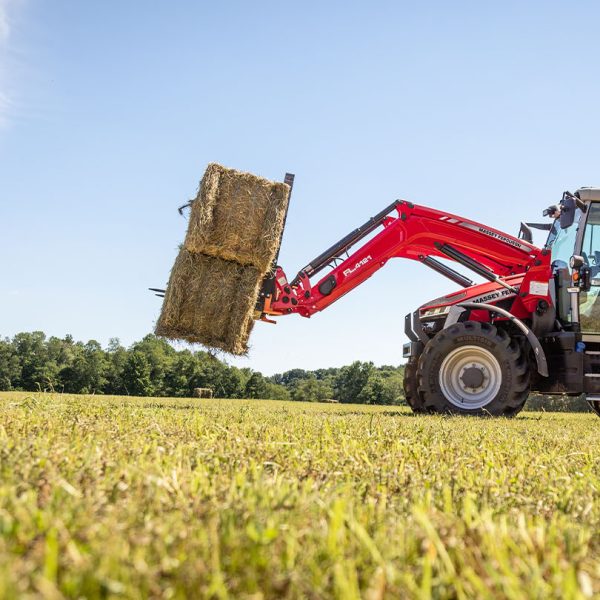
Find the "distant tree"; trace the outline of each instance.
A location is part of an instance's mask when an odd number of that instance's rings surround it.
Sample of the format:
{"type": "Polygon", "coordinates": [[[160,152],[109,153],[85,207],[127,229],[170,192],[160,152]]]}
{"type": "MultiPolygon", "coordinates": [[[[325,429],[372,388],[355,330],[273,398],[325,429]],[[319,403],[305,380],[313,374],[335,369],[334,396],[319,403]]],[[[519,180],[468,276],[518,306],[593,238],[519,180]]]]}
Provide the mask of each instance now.
{"type": "Polygon", "coordinates": [[[268,389],[267,382],[263,375],[257,372],[253,372],[245,385],[245,392],[244,390],[245,397],[254,399],[265,398],[267,397],[268,389]]]}
{"type": "Polygon", "coordinates": [[[368,380],[357,397],[357,403],[372,404],[394,404],[394,389],[388,385],[388,378],[384,376],[381,372],[375,370],[370,373],[368,380]]]}
{"type": "Polygon", "coordinates": [[[0,340],[0,390],[7,391],[19,389],[21,382],[21,366],[19,357],[9,339],[0,340]]]}
{"type": "Polygon", "coordinates": [[[374,370],[374,366],[372,362],[364,362],[356,361],[349,366],[342,368],[335,381],[335,398],[343,403],[364,403],[367,399],[372,397],[372,393],[367,389],[363,395],[362,393],[370,377],[374,370]]]}
{"type": "Polygon", "coordinates": [[[398,368],[392,371],[384,371],[383,386],[383,394],[381,404],[400,404],[404,402],[403,379],[403,374],[404,372],[402,368],[398,368]]]}
{"type": "Polygon", "coordinates": [[[216,395],[227,398],[241,398],[245,397],[245,393],[247,378],[239,368],[223,365],[219,383],[214,390],[216,395]]]}
{"type": "Polygon", "coordinates": [[[82,342],[76,343],[70,334],[64,337],[66,338],[50,337],[45,343],[46,361],[50,361],[55,363],[61,371],[72,364],[78,352],[83,348],[82,342]]]}
{"type": "Polygon", "coordinates": [[[123,372],[123,385],[128,395],[151,396],[154,394],[154,386],[151,379],[152,369],[152,365],[144,352],[137,350],[129,351],[123,372]]]}
{"type": "Polygon", "coordinates": [[[60,380],[59,376],[60,368],[54,357],[48,356],[48,348],[45,333],[38,331],[30,333],[19,333],[13,339],[13,345],[20,362],[21,374],[21,387],[26,390],[33,391],[40,389],[49,390],[60,389],[60,380]]]}
{"type": "Polygon", "coordinates": [[[102,349],[101,345],[96,340],[90,340],[80,348],[69,366],[60,371],[65,391],[81,393],[103,393],[107,382],[106,376],[109,365],[109,360],[106,353],[102,349]]]}
{"type": "Polygon", "coordinates": [[[18,333],[11,339],[0,339],[0,390],[53,390],[74,393],[154,395],[162,396],[191,397],[195,387],[211,388],[215,396],[226,398],[247,398],[286,399],[317,401],[332,397],[344,402],[352,402],[386,404],[399,402],[402,397],[402,367],[387,366],[375,368],[372,363],[356,362],[346,367],[314,370],[294,369],[267,378],[249,368],[239,368],[229,365],[211,353],[204,351],[177,350],[163,339],[149,335],[125,349],[116,337],[111,339],[105,350],[97,341],[77,342],[71,336],[46,338],[44,332],[18,333]]]}
{"type": "Polygon", "coordinates": [[[199,364],[194,355],[188,350],[177,352],[170,364],[170,368],[166,370],[163,379],[163,388],[167,396],[176,397],[191,397],[195,382],[198,376],[199,364]]]}
{"type": "Polygon", "coordinates": [[[123,375],[128,356],[128,352],[121,344],[118,338],[110,338],[106,353],[106,364],[104,393],[115,395],[127,393],[124,384],[123,375]]]}
{"type": "Polygon", "coordinates": [[[292,369],[281,374],[277,374],[271,377],[271,380],[275,383],[289,387],[293,386],[295,381],[299,380],[306,379],[310,376],[309,372],[302,369],[292,369]]]}
{"type": "Polygon", "coordinates": [[[315,402],[324,400],[333,396],[333,389],[326,381],[319,380],[314,376],[305,379],[296,381],[291,393],[292,400],[301,401],[315,402]]]}
{"type": "Polygon", "coordinates": [[[267,380],[266,383],[266,393],[265,398],[269,399],[278,400],[289,400],[291,396],[289,390],[285,386],[278,384],[272,382],[267,380]]]}
{"type": "Polygon", "coordinates": [[[328,368],[324,369],[318,369],[309,373],[314,375],[318,380],[327,381],[332,383],[339,374],[341,370],[340,368],[328,368]]]}
{"type": "Polygon", "coordinates": [[[134,344],[131,349],[134,352],[139,352],[144,354],[150,366],[150,377],[155,395],[163,396],[167,395],[167,392],[164,381],[166,373],[170,370],[176,354],[175,350],[165,339],[159,338],[152,334],[148,334],[141,341],[134,344]]]}
{"type": "Polygon", "coordinates": [[[207,352],[201,351],[194,354],[194,358],[196,362],[196,367],[194,379],[192,381],[192,387],[197,387],[212,388],[215,396],[220,397],[230,397],[230,388],[236,386],[228,378],[229,367],[216,358],[215,356],[207,352]]]}

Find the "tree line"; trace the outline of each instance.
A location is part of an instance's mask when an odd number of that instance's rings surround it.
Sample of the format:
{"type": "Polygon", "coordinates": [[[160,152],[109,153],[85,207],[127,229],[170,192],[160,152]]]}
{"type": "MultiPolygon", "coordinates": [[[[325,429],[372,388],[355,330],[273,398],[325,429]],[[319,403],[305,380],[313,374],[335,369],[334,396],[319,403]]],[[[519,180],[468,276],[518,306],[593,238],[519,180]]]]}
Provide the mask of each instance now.
{"type": "Polygon", "coordinates": [[[191,397],[195,387],[211,388],[216,397],[238,398],[288,399],[302,401],[324,401],[331,400],[348,403],[383,404],[397,404],[402,402],[402,367],[376,367],[370,362],[355,362],[346,367],[312,370],[295,369],[269,377],[251,369],[232,366],[207,351],[177,350],[163,339],[150,335],[126,348],[114,337],[104,349],[98,341],[79,342],[68,335],[63,338],[47,337],[42,331],[18,333],[12,338],[0,339],[0,391],[48,391],[72,393],[174,397],[191,397]]]}

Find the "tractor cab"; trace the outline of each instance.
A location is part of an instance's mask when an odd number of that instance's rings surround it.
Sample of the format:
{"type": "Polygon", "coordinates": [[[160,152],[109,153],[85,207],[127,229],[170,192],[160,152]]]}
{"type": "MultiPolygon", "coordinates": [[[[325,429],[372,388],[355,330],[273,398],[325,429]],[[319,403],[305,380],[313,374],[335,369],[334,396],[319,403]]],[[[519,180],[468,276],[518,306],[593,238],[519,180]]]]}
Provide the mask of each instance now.
{"type": "Polygon", "coordinates": [[[539,383],[538,391],[548,393],[585,394],[592,409],[600,415],[600,188],[581,188],[572,195],[566,191],[559,206],[550,208],[545,212],[555,218],[545,246],[550,249],[557,323],[560,330],[547,339],[546,349],[551,367],[551,377],[539,383]]]}
{"type": "Polygon", "coordinates": [[[555,282],[555,302],[558,320],[563,326],[590,334],[597,334],[600,342],[600,188],[581,188],[575,194],[565,193],[559,207],[551,207],[546,211],[547,215],[554,211],[555,220],[550,231],[546,246],[551,249],[552,269],[555,282]]]}

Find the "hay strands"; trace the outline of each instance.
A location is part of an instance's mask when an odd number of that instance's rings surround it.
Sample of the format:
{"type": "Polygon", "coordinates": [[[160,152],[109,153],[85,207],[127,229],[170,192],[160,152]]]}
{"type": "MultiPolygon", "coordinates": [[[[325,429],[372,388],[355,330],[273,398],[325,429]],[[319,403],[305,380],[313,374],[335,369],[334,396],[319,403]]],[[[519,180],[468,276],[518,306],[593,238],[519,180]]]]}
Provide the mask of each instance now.
{"type": "Polygon", "coordinates": [[[294,176],[286,173],[285,182],[274,182],[252,174],[238,171],[211,162],[203,176],[195,199],[178,208],[181,215],[187,207],[191,209],[186,237],[173,267],[166,289],[150,288],[158,296],[164,298],[162,310],[155,328],[156,335],[170,339],[177,339],[238,355],[247,354],[249,337],[255,321],[260,316],[260,308],[269,292],[285,224],[294,176]]]}
{"type": "Polygon", "coordinates": [[[184,246],[188,251],[236,262],[241,265],[255,267],[264,275],[270,270],[279,247],[289,200],[290,187],[285,183],[268,180],[262,177],[228,168],[216,163],[210,163],[201,181],[197,195],[192,204],[184,246]]]}

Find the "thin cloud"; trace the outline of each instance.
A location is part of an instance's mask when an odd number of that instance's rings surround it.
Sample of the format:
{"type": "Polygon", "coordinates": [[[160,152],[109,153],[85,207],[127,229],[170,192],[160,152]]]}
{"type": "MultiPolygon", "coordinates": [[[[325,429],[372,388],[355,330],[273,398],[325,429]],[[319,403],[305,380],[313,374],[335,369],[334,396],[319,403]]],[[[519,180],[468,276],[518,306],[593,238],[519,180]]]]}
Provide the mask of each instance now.
{"type": "Polygon", "coordinates": [[[12,0],[0,0],[0,43],[5,43],[8,39],[10,32],[10,27],[8,13],[8,7],[12,0]]]}
{"type": "MultiPolygon", "coordinates": [[[[9,97],[5,92],[0,89],[0,126],[5,126],[8,120],[8,117],[11,111],[11,107],[12,103],[9,97]]],[[[0,79],[0,86],[2,86],[2,79],[0,79]]]]}
{"type": "Polygon", "coordinates": [[[12,103],[9,91],[8,75],[9,67],[7,53],[11,31],[12,18],[17,5],[21,3],[21,0],[0,0],[0,126],[4,126],[8,121],[10,115],[12,103]]]}
{"type": "Polygon", "coordinates": [[[0,42],[4,42],[9,38],[10,28],[7,14],[6,13],[6,8],[0,3],[0,42]]]}
{"type": "Polygon", "coordinates": [[[0,44],[6,45],[10,36],[11,30],[11,19],[14,10],[21,0],[0,0],[0,44]]]}

